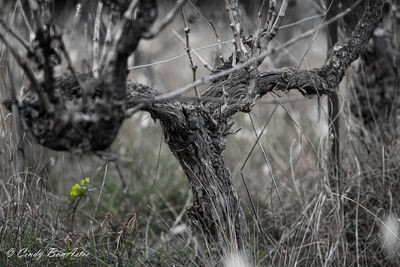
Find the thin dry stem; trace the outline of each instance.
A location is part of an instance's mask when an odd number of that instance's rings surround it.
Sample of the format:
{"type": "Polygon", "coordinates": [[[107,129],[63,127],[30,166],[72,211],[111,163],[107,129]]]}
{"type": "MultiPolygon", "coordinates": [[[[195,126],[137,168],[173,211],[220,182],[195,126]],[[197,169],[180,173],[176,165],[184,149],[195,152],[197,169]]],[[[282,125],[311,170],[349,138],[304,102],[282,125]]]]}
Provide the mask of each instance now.
{"type": "Polygon", "coordinates": [[[68,52],[66,48],[63,40],[61,36],[60,38],[59,36],[60,48],[64,54],[65,58],[66,58],[68,66],[68,68],[75,80],[78,84],[80,88],[83,88],[82,83],[77,74],[73,66],[72,61],[68,52]]]}
{"type": "MultiPolygon", "coordinates": [[[[207,70],[212,71],[213,71],[213,67],[195,50],[191,48],[189,52],[194,54],[196,57],[202,64],[207,70]]],[[[177,38],[184,44],[185,44],[185,40],[174,30],[172,30],[172,31],[177,38]]]]}
{"type": "Polygon", "coordinates": [[[37,0],[28,0],[30,10],[32,13],[36,28],[36,30],[37,30],[41,29],[40,16],[39,17],[38,5],[36,1],[37,0]]]}
{"type": "Polygon", "coordinates": [[[0,18],[0,23],[7,31],[9,33],[24,47],[27,51],[32,52],[31,47],[30,49],[29,43],[24,40],[21,36],[11,29],[12,28],[7,27],[6,23],[0,18]]]}
{"type": "MultiPolygon", "coordinates": [[[[194,63],[191,53],[190,42],[190,37],[189,32],[190,34],[190,29],[187,23],[183,7],[181,7],[181,13],[184,26],[185,38],[186,38],[185,41],[186,48],[185,49],[189,59],[190,65],[190,67],[192,71],[192,78],[194,82],[196,79],[196,73],[197,67],[194,63]]],[[[197,97],[200,97],[200,94],[197,87],[195,85],[194,90],[195,92],[197,97]]]]}
{"type": "Polygon", "coordinates": [[[269,6],[267,18],[264,28],[265,31],[270,31],[274,22],[276,14],[275,15],[276,4],[276,0],[269,0],[269,6]]]}
{"type": "Polygon", "coordinates": [[[217,41],[220,45],[218,47],[218,55],[222,56],[222,51],[221,53],[222,45],[223,44],[225,44],[231,53],[232,52],[231,48],[225,43],[222,43],[222,37],[218,34],[216,29],[212,22],[213,21],[208,20],[199,9],[191,0],[188,0],[188,1],[193,8],[201,17],[206,24],[212,29],[217,41]]]}
{"type": "Polygon", "coordinates": [[[178,0],[177,3],[173,9],[169,11],[169,12],[165,17],[163,21],[157,26],[156,26],[148,32],[147,33],[143,33],[142,38],[145,39],[149,39],[153,38],[159,34],[163,29],[170,24],[175,17],[175,16],[179,11],[181,7],[185,4],[187,0],[178,0]]]}
{"type": "Polygon", "coordinates": [[[108,52],[111,48],[112,44],[112,39],[113,35],[112,35],[114,27],[115,27],[115,13],[114,6],[112,6],[109,16],[109,20],[107,25],[106,34],[106,35],[102,51],[102,53],[99,65],[99,72],[102,73],[104,69],[104,66],[107,55],[107,50],[108,52]]]}
{"type": "Polygon", "coordinates": [[[12,54],[16,60],[18,64],[24,71],[31,84],[32,89],[37,93],[42,104],[44,109],[50,113],[53,109],[52,105],[51,105],[47,96],[41,89],[35,75],[31,69],[28,65],[26,61],[16,50],[9,42],[2,33],[0,30],[0,38],[12,54]]]}
{"type": "Polygon", "coordinates": [[[115,61],[117,56],[118,45],[122,37],[124,27],[125,25],[130,19],[138,3],[138,0],[133,0],[130,4],[128,8],[123,15],[123,17],[120,23],[115,27],[114,32],[115,32],[112,46],[107,56],[104,65],[106,69],[109,65],[110,67],[111,62],[115,61]]]}
{"type": "Polygon", "coordinates": [[[102,13],[103,2],[101,0],[98,4],[94,26],[93,47],[93,66],[92,71],[94,78],[98,79],[100,74],[99,69],[99,52],[100,46],[99,42],[100,36],[101,13],[102,13]]]}
{"type": "MultiPolygon", "coordinates": [[[[225,8],[228,14],[229,22],[230,20],[230,25],[233,35],[235,41],[234,44],[235,49],[234,58],[234,60],[237,56],[239,60],[239,62],[243,62],[247,51],[246,50],[242,44],[241,37],[241,23],[239,11],[238,0],[225,0],[225,8]]],[[[235,59],[232,66],[236,65],[235,59]]]]}
{"type": "Polygon", "coordinates": [[[288,5],[287,0],[283,0],[277,17],[272,19],[269,23],[267,33],[263,42],[262,43],[262,50],[266,50],[267,49],[270,42],[276,35],[278,31],[286,12],[287,6],[288,5]]]}
{"type": "Polygon", "coordinates": [[[18,8],[21,14],[25,24],[29,32],[29,42],[31,42],[33,41],[35,37],[35,32],[34,34],[33,28],[30,23],[28,19],[26,14],[22,5],[22,1],[19,1],[19,3],[18,8]]]}

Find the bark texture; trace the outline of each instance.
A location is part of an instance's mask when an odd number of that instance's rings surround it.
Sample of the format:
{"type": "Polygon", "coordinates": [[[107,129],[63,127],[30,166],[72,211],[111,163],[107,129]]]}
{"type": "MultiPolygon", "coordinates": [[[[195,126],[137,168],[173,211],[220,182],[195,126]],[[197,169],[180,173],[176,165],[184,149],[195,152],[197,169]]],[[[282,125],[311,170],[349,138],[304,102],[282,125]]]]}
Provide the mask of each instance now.
{"type": "Polygon", "coordinates": [[[398,37],[398,29],[394,28],[398,19],[394,14],[388,14],[385,24],[377,28],[367,48],[360,58],[360,64],[357,74],[353,76],[353,80],[357,99],[353,104],[353,109],[356,113],[363,121],[366,128],[372,133],[378,134],[380,139],[387,145],[397,139],[398,135],[399,88],[400,54],[399,50],[400,44],[398,37]]]}
{"type": "MultiPolygon", "coordinates": [[[[351,106],[353,113],[362,120],[367,130],[372,133],[379,135],[379,138],[387,144],[394,140],[398,134],[398,122],[397,118],[398,106],[398,92],[399,84],[398,77],[400,65],[400,40],[398,36],[399,30],[397,26],[400,19],[399,4],[395,1],[390,1],[385,4],[384,9],[384,19],[382,24],[376,28],[373,35],[366,48],[361,55],[356,74],[352,75],[355,97],[352,98],[351,106]]],[[[346,35],[350,35],[350,27],[356,24],[358,20],[361,16],[363,7],[366,3],[361,3],[351,16],[345,16],[343,22],[339,26],[342,33],[346,35]]],[[[340,1],[343,10],[356,1],[340,1]]]]}
{"type": "MultiPolygon", "coordinates": [[[[331,175],[329,180],[331,188],[339,192],[340,188],[338,176],[339,176],[338,171],[340,167],[340,135],[339,104],[339,97],[337,93],[334,93],[329,96],[328,103],[329,129],[329,137],[332,143],[331,148],[329,159],[329,163],[331,175]]],[[[338,41],[338,22],[336,21],[331,24],[327,27],[328,33],[328,53],[338,41]]],[[[327,20],[331,19],[339,13],[338,7],[339,3],[338,1],[332,1],[326,0],[326,6],[328,7],[327,20]]],[[[337,88],[334,90],[337,91],[337,88]]]]}
{"type": "MultiPolygon", "coordinates": [[[[399,111],[398,104],[399,77],[400,61],[398,31],[397,27],[400,17],[397,1],[387,1],[383,10],[384,18],[382,23],[377,27],[363,52],[361,53],[358,66],[351,76],[352,83],[348,88],[351,92],[350,105],[352,113],[363,123],[363,127],[352,129],[358,131],[353,135],[358,137],[361,144],[357,149],[357,153],[367,152],[364,162],[360,162],[360,170],[366,170],[372,166],[377,169],[384,169],[394,168],[390,160],[382,159],[380,151],[385,151],[389,158],[396,154],[396,143],[399,135],[398,118],[399,111]]],[[[398,211],[396,196],[398,189],[398,174],[389,175],[384,171],[381,179],[371,179],[368,175],[364,178],[355,178],[363,182],[351,180],[346,184],[356,184],[345,193],[349,199],[358,199],[358,203],[377,214],[390,210],[393,214],[398,211]],[[368,193],[360,197],[360,192],[368,193]],[[382,196],[381,192],[386,192],[382,196]]],[[[355,210],[354,203],[346,200],[343,204],[344,222],[345,227],[343,232],[346,239],[346,245],[350,251],[349,255],[358,255],[357,250],[380,251],[380,246],[370,245],[369,241],[373,231],[373,223],[361,219],[355,210]],[[353,234],[357,232],[357,237],[353,234]]],[[[343,35],[350,35],[349,28],[357,22],[362,13],[363,2],[352,15],[344,17],[344,21],[337,26],[343,35]]],[[[357,257],[350,256],[345,263],[350,265],[357,261],[357,257]]],[[[343,9],[352,4],[356,1],[340,1],[343,9]]],[[[386,258],[387,254],[383,251],[382,255],[376,255],[375,259],[386,258]]],[[[364,262],[363,265],[377,265],[376,261],[371,259],[371,262],[364,262]]]]}

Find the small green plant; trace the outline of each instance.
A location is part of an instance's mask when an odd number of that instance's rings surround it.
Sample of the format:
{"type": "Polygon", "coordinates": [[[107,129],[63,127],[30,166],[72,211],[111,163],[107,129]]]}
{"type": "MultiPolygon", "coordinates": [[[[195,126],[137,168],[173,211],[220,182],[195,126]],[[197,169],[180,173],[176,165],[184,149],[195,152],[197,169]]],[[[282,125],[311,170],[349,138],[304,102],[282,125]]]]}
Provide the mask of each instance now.
{"type": "Polygon", "coordinates": [[[76,184],[73,186],[71,191],[70,194],[73,197],[81,197],[85,195],[86,190],[86,186],[84,187],[82,187],[86,184],[90,183],[90,178],[86,178],[82,180],[81,180],[80,184],[76,184]]]}
{"type": "Polygon", "coordinates": [[[72,231],[73,231],[74,220],[75,218],[75,214],[79,205],[80,201],[87,195],[88,189],[88,185],[90,182],[90,178],[87,177],[80,181],[80,183],[75,184],[72,188],[70,195],[72,198],[70,205],[71,208],[72,206],[71,223],[69,228],[71,232],[72,231]]]}

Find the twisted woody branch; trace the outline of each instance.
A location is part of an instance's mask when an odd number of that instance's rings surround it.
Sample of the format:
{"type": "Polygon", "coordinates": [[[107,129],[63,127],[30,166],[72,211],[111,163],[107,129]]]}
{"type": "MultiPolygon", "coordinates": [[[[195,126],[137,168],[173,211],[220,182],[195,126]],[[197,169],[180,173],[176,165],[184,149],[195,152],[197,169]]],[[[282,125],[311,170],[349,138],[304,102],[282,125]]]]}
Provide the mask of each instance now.
{"type": "MultiPolygon", "coordinates": [[[[126,10],[121,10],[121,21],[116,30],[115,40],[108,55],[101,78],[95,80],[91,74],[77,74],[78,79],[69,73],[55,78],[52,87],[45,89],[45,93],[51,92],[54,111],[50,112],[41,108],[42,104],[36,92],[28,93],[18,104],[25,125],[40,144],[56,150],[64,150],[89,152],[103,149],[109,146],[114,139],[125,116],[125,110],[134,107],[147,112],[160,121],[166,141],[182,167],[190,182],[194,198],[192,206],[187,211],[193,227],[202,231],[211,256],[221,257],[226,249],[247,250],[247,231],[246,222],[236,190],[222,156],[227,136],[232,125],[231,118],[236,112],[250,112],[255,99],[273,91],[299,90],[304,94],[330,94],[343,78],[346,70],[354,60],[358,58],[382,18],[383,0],[369,0],[363,15],[349,39],[335,44],[325,64],[320,68],[309,70],[299,70],[292,68],[264,71],[259,71],[255,78],[249,67],[227,72],[226,76],[213,79],[208,89],[201,95],[204,99],[218,98],[224,101],[181,101],[177,99],[170,101],[156,101],[163,96],[157,90],[131,81],[126,82],[127,57],[135,50],[142,36],[148,36],[157,13],[155,0],[149,1],[131,1],[126,10]],[[251,79],[256,79],[254,90],[250,90],[251,79]]],[[[219,70],[230,68],[232,64],[227,64],[219,70]]],[[[39,83],[44,88],[46,80],[39,83]]]]}

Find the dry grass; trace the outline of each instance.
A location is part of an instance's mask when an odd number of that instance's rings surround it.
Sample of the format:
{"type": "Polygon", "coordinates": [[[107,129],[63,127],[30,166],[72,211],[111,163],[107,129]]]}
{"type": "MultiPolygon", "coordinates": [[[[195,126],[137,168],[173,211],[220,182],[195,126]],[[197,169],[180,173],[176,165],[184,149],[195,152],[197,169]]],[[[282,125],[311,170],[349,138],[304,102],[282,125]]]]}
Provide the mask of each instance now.
{"type": "MultiPolygon", "coordinates": [[[[166,147],[159,147],[162,141],[159,126],[146,123],[147,115],[137,115],[121,132],[121,136],[132,136],[131,140],[120,137],[111,150],[128,160],[117,162],[124,182],[120,179],[115,163],[102,161],[93,156],[76,156],[63,153],[46,152],[43,148],[27,148],[48,161],[36,162],[32,160],[29,172],[22,173],[19,181],[13,169],[14,137],[11,124],[3,129],[2,152],[2,197],[0,233],[1,261],[3,265],[36,265],[117,264],[135,266],[148,265],[203,266],[206,252],[201,249],[189,229],[184,210],[190,198],[188,185],[176,162],[166,147]],[[73,247],[91,254],[88,258],[62,258],[4,257],[11,247],[19,251],[27,247],[30,252],[47,251],[52,247],[68,253],[73,247]],[[76,199],[68,195],[72,186],[85,177],[92,177],[89,191],[81,200],[75,212],[76,199]],[[135,213],[136,219],[132,229],[121,232],[120,226],[126,213],[135,213]],[[74,211],[75,220],[71,230],[71,216],[74,211]],[[147,139],[155,140],[154,144],[145,143],[147,139]]],[[[342,123],[352,125],[343,141],[340,195],[330,187],[328,170],[324,167],[324,152],[320,153],[321,167],[316,170],[315,158],[299,153],[288,158],[289,170],[276,177],[287,217],[285,221],[276,192],[268,181],[269,175],[264,172],[263,190],[250,190],[257,210],[257,223],[251,209],[241,181],[237,181],[251,230],[251,262],[255,266],[399,266],[398,216],[399,212],[399,178],[400,162],[398,156],[399,146],[397,142],[388,148],[383,146],[372,133],[368,133],[371,141],[366,144],[358,139],[358,131],[367,129],[359,128],[353,118],[345,118],[342,123]],[[262,234],[257,226],[262,226],[262,234]]],[[[256,188],[262,181],[256,181],[257,172],[248,170],[249,188],[256,188]]],[[[245,147],[253,141],[243,141],[232,146],[245,147]]],[[[261,169],[265,162],[252,163],[252,168],[261,169]]],[[[282,151],[290,152],[290,147],[280,147],[282,151]]],[[[262,156],[254,154],[255,161],[262,156]]]]}

